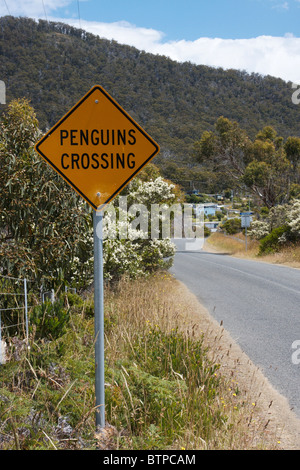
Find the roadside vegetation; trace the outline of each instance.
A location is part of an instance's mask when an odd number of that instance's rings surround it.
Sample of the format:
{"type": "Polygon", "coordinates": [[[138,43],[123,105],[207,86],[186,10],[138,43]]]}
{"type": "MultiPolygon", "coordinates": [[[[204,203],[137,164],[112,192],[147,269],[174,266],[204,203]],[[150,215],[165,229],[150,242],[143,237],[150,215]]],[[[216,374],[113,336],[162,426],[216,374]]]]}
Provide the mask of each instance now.
{"type": "Polygon", "coordinates": [[[236,218],[237,222],[236,224],[233,219],[225,221],[221,226],[222,232],[214,233],[207,239],[208,245],[218,250],[224,251],[232,255],[256,258],[257,259],[276,263],[287,264],[296,267],[300,267],[300,201],[296,198],[292,198],[288,203],[274,206],[269,210],[267,209],[258,211],[257,208],[254,212],[254,218],[248,231],[247,244],[247,250],[244,230],[242,231],[240,225],[240,220],[236,218]]]}
{"type": "Polygon", "coordinates": [[[259,254],[260,250],[260,242],[252,239],[248,236],[247,252],[245,248],[245,236],[241,233],[235,237],[242,241],[239,241],[223,233],[213,233],[206,241],[206,245],[207,249],[212,249],[234,256],[256,259],[258,261],[264,261],[279,264],[285,264],[296,268],[300,268],[300,244],[289,244],[275,248],[277,249],[264,254],[259,254]]]}
{"type": "Polygon", "coordinates": [[[211,338],[201,330],[188,301],[179,293],[177,281],[165,272],[159,272],[145,279],[122,280],[112,288],[107,287],[105,295],[105,341],[106,427],[102,435],[95,434],[94,385],[94,340],[93,299],[90,295],[62,294],[55,305],[46,304],[47,312],[35,311],[30,324],[30,350],[23,341],[11,341],[8,350],[8,360],[0,369],[0,450],[17,449],[25,450],[68,449],[272,449],[278,445],[276,434],[269,433],[268,420],[260,417],[259,404],[234,379],[233,375],[213,360],[214,350],[217,346],[217,338],[211,338]],[[60,322],[49,322],[54,315],[60,322]],[[207,341],[213,341],[208,348],[207,341]]]}
{"type": "Polygon", "coordinates": [[[206,240],[206,245],[207,249],[214,249],[230,255],[234,255],[251,257],[256,257],[258,250],[258,243],[248,238],[247,252],[245,246],[245,237],[243,233],[239,233],[232,236],[225,233],[215,232],[206,240]]]}

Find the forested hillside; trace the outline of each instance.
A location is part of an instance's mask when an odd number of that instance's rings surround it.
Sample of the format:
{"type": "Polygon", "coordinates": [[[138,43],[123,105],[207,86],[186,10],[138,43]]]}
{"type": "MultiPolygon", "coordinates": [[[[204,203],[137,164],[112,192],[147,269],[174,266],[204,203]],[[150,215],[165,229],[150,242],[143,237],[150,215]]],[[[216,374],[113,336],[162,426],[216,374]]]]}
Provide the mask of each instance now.
{"type": "Polygon", "coordinates": [[[160,156],[154,162],[164,167],[167,162],[176,162],[185,167],[192,162],[191,151],[193,143],[200,138],[204,131],[213,129],[214,124],[221,115],[238,122],[251,138],[266,125],[274,126],[278,134],[286,138],[291,135],[299,136],[300,107],[291,102],[292,85],[279,79],[239,71],[193,65],[189,63],[180,64],[165,57],[149,54],[113,41],[106,40],[67,25],[7,16],[0,18],[0,79],[6,83],[8,104],[13,98],[25,97],[29,99],[37,114],[40,126],[44,130],[52,125],[63,115],[95,84],[103,86],[161,146],[160,156]]]}

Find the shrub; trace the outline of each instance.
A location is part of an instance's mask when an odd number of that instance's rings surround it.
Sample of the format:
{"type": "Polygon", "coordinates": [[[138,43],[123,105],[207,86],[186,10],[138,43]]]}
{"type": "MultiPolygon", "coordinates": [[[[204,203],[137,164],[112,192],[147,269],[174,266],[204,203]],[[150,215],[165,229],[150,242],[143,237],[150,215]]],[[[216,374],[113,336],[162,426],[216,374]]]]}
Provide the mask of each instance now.
{"type": "MultiPolygon", "coordinates": [[[[288,233],[289,229],[286,225],[279,227],[272,230],[271,233],[266,236],[260,241],[259,254],[259,255],[271,253],[278,251],[280,247],[281,242],[280,239],[282,237],[287,233],[288,233]]],[[[286,240],[285,236],[283,240],[286,240]]]]}
{"type": "Polygon", "coordinates": [[[239,233],[241,230],[241,222],[239,218],[235,218],[233,219],[229,219],[224,222],[221,227],[226,233],[230,235],[232,234],[239,233]]]}
{"type": "Polygon", "coordinates": [[[69,310],[64,307],[64,299],[60,299],[53,303],[48,301],[42,304],[35,307],[34,308],[31,314],[31,324],[35,329],[35,334],[36,338],[43,338],[54,339],[58,338],[63,335],[66,331],[66,327],[69,321],[69,310]]]}
{"type": "Polygon", "coordinates": [[[268,221],[262,220],[254,220],[251,224],[251,228],[248,234],[251,238],[258,240],[260,240],[267,236],[270,232],[270,225],[268,221]]]}
{"type": "Polygon", "coordinates": [[[80,309],[83,307],[84,303],[84,302],[81,296],[76,293],[67,292],[67,299],[69,303],[70,306],[80,309]]]}
{"type": "Polygon", "coordinates": [[[204,225],[204,237],[209,237],[211,235],[211,231],[208,227],[204,225]]]}

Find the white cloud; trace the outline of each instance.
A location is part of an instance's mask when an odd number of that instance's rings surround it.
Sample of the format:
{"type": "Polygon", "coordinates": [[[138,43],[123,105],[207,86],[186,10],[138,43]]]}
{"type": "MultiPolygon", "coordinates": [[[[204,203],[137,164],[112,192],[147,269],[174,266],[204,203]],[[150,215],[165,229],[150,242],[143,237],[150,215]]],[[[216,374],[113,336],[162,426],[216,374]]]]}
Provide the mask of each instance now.
{"type": "Polygon", "coordinates": [[[238,39],[234,40],[214,38],[200,38],[195,41],[181,41],[155,45],[152,48],[152,52],[166,55],[178,61],[182,61],[187,60],[197,64],[200,64],[245,70],[250,73],[255,72],[264,75],[270,75],[281,78],[287,81],[293,81],[299,79],[300,69],[300,38],[288,37],[282,37],[260,36],[260,37],[249,39],[238,39]]]}
{"type": "Polygon", "coordinates": [[[54,11],[58,8],[68,6],[73,0],[24,0],[7,0],[5,1],[1,0],[0,5],[0,17],[9,14],[15,16],[38,17],[45,19],[45,10],[47,15],[54,11]]]}
{"type": "MultiPolygon", "coordinates": [[[[164,36],[162,32],[153,29],[138,27],[125,21],[121,21],[112,23],[104,23],[81,20],[80,21],[80,27],[84,30],[104,38],[117,41],[122,44],[130,45],[140,49],[149,51],[149,48],[160,44],[164,36]]],[[[52,18],[51,21],[61,21],[79,28],[79,19],[62,19],[52,18]]]]}
{"type": "MultiPolygon", "coordinates": [[[[232,68],[281,78],[287,81],[298,82],[300,78],[300,38],[295,37],[289,32],[283,37],[264,36],[248,39],[200,38],[194,41],[183,40],[163,42],[164,34],[158,30],[137,27],[127,22],[101,23],[81,20],[82,29],[108,39],[113,39],[122,44],[130,45],[150,53],[163,55],[180,62],[189,61],[193,63],[225,68],[232,68]]],[[[51,19],[55,21],[61,21],[79,27],[79,19],[51,19]]]]}

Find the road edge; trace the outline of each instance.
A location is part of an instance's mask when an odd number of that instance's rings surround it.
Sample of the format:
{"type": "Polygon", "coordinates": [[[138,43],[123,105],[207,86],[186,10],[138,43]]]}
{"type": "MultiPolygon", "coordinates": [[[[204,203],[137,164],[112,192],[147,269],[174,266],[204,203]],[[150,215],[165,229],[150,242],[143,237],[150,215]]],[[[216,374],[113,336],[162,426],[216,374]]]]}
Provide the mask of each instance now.
{"type": "Polygon", "coordinates": [[[225,376],[233,378],[239,385],[239,387],[251,402],[258,405],[261,418],[266,424],[266,439],[270,435],[276,435],[277,441],[277,448],[284,450],[300,450],[300,420],[297,416],[291,409],[287,399],[276,390],[262,372],[251,360],[231,336],[227,330],[214,319],[206,308],[201,304],[197,298],[188,288],[185,284],[175,278],[178,288],[178,293],[189,305],[188,312],[193,312],[193,314],[189,313],[189,321],[198,325],[199,329],[204,335],[204,340],[205,344],[208,348],[211,359],[215,362],[220,364],[220,371],[225,376]]]}

